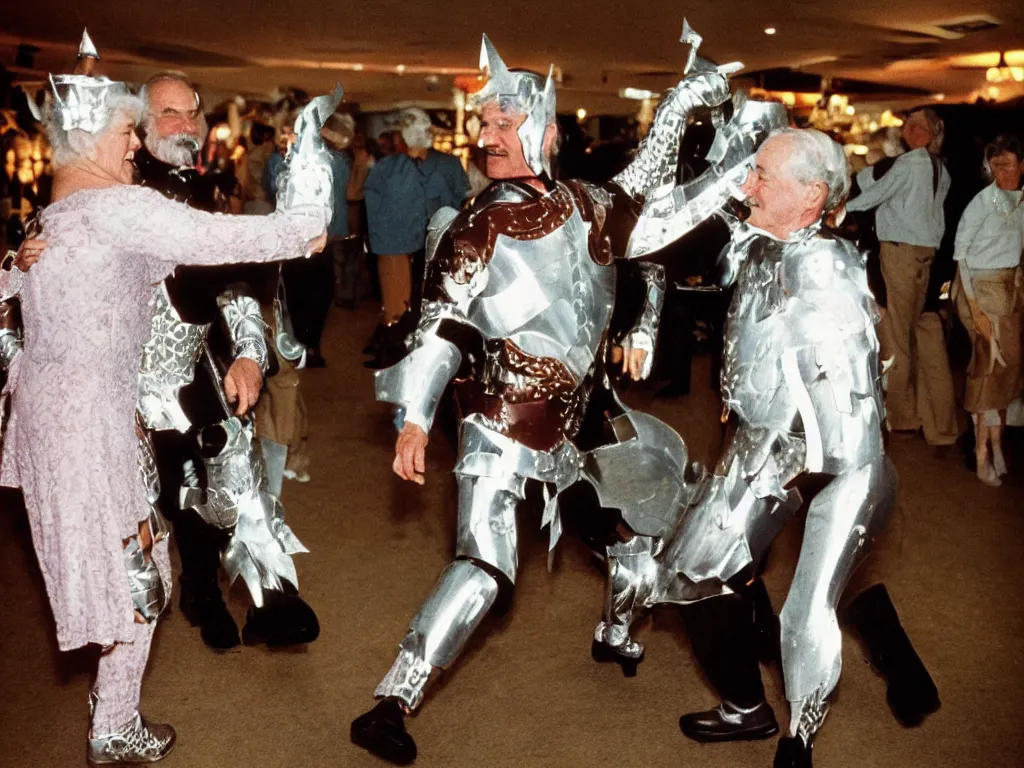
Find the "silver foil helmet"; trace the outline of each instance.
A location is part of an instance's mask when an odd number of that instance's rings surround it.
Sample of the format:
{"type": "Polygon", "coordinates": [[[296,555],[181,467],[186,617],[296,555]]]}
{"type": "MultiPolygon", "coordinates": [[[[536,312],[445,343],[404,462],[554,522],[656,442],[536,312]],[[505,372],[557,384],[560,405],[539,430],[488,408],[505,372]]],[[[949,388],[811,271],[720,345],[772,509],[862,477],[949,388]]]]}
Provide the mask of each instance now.
{"type": "MultiPolygon", "coordinates": [[[[110,116],[109,104],[114,98],[130,94],[127,85],[122,82],[113,81],[105,77],[80,74],[64,74],[55,76],[51,74],[49,78],[52,103],[50,108],[54,117],[58,118],[64,131],[79,129],[94,134],[104,129],[110,116]]],[[[78,58],[99,60],[100,56],[88,32],[84,30],[78,53],[78,58]]],[[[36,109],[32,109],[34,116],[41,121],[41,116],[36,109]]],[[[34,107],[34,101],[29,99],[30,108],[34,107]]]]}
{"type": "Polygon", "coordinates": [[[526,163],[537,176],[545,175],[552,176],[549,157],[544,152],[544,136],[547,126],[554,123],[556,118],[556,101],[553,68],[549,72],[546,80],[531,72],[509,70],[493,45],[485,34],[482,39],[480,62],[481,71],[488,77],[483,88],[471,97],[471,107],[479,110],[486,103],[496,101],[502,111],[527,115],[517,132],[521,142],[526,163]]]}

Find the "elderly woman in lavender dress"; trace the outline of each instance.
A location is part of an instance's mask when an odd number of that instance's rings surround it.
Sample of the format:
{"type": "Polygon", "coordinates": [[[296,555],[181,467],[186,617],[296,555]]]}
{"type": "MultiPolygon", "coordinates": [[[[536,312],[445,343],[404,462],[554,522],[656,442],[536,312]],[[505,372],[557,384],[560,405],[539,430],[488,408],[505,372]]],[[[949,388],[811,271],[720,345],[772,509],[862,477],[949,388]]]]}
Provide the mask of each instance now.
{"type": "Polygon", "coordinates": [[[138,713],[141,683],[159,606],[139,604],[140,589],[159,595],[161,580],[170,591],[166,545],[151,527],[147,489],[139,476],[140,436],[134,422],[140,352],[150,324],[153,287],[180,265],[290,259],[324,247],[324,212],[308,208],[261,217],[230,217],[203,213],[168,200],[156,191],[131,185],[141,103],[120,83],[77,76],[56,77],[54,105],[47,119],[55,166],[54,200],[41,217],[47,252],[29,272],[0,271],[0,296],[20,295],[26,343],[11,371],[12,412],[5,441],[0,483],[23,489],[35,547],[55,620],[59,647],[64,651],[95,642],[103,648],[90,701],[92,717],[87,756],[92,764],[138,764],[158,761],[170,751],[175,737],[172,727],[147,723],[138,713]]]}

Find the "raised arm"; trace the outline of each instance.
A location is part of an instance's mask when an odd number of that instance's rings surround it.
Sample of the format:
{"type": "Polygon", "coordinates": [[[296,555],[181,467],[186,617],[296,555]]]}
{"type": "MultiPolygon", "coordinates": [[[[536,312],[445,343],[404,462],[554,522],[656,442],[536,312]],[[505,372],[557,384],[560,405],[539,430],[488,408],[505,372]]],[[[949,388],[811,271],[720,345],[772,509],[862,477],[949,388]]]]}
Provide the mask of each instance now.
{"type": "Polygon", "coordinates": [[[237,216],[206,213],[167,199],[154,190],[137,187],[125,187],[118,202],[118,213],[125,218],[131,243],[153,259],[153,282],[164,278],[178,265],[211,265],[282,260],[300,257],[306,254],[315,243],[325,232],[324,212],[318,208],[304,209],[286,213],[278,212],[265,216],[237,216]]]}

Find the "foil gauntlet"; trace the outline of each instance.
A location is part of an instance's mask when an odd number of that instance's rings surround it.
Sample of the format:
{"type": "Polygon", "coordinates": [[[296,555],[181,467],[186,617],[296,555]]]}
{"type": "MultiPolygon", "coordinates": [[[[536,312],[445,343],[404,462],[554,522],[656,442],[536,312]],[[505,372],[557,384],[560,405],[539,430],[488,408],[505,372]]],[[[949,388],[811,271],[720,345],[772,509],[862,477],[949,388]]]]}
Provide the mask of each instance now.
{"type": "Polygon", "coordinates": [[[268,352],[265,334],[265,326],[262,318],[260,306],[256,299],[243,293],[237,289],[230,289],[219,296],[217,302],[227,326],[228,333],[232,343],[232,351],[235,359],[244,357],[256,362],[262,372],[266,372],[268,365],[268,352]]]}

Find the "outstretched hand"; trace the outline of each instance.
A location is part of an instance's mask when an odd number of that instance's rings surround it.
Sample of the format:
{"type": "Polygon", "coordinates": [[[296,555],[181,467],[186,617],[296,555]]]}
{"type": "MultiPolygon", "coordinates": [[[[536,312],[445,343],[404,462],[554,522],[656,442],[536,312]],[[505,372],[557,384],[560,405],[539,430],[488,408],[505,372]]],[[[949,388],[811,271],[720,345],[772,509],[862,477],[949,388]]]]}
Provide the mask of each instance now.
{"type": "Polygon", "coordinates": [[[425,431],[419,426],[410,422],[406,422],[397,438],[393,466],[393,471],[401,478],[421,485],[425,483],[424,473],[425,469],[425,451],[429,438],[425,431]]]}

